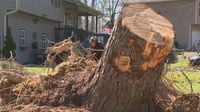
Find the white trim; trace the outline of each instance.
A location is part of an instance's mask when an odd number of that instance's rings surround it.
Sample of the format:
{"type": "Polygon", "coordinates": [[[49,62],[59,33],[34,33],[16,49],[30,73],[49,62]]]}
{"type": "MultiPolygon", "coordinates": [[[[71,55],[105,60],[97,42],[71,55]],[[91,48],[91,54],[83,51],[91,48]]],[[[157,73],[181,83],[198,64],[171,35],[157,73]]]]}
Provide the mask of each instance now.
{"type": "Polygon", "coordinates": [[[16,0],[16,6],[15,10],[5,13],[4,18],[4,38],[6,36],[7,30],[7,16],[14,13],[18,12],[20,5],[20,0],[16,0]]]}
{"type": "Polygon", "coordinates": [[[46,42],[47,37],[47,33],[42,33],[42,49],[46,49],[47,47],[47,40],[46,42]]]}
{"type": "Polygon", "coordinates": [[[26,45],[26,31],[24,29],[20,29],[20,47],[25,47],[26,45]],[[23,43],[23,44],[22,45],[22,43],[23,43]]]}

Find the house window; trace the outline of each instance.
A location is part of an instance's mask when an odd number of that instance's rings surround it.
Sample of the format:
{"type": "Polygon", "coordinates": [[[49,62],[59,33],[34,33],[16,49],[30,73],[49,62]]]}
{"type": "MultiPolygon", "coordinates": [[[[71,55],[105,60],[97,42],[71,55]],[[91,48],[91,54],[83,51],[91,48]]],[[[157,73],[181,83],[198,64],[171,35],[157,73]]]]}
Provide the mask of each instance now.
{"type": "Polygon", "coordinates": [[[37,39],[37,32],[33,32],[32,39],[37,39]]]}
{"type": "Polygon", "coordinates": [[[55,7],[59,8],[61,4],[61,1],[59,0],[51,0],[51,5],[55,7]]]}
{"type": "Polygon", "coordinates": [[[42,48],[45,49],[47,48],[47,43],[46,39],[47,37],[47,33],[42,33],[42,48]]]}
{"type": "Polygon", "coordinates": [[[25,47],[26,34],[26,31],[24,30],[20,30],[20,47],[25,47]]]}

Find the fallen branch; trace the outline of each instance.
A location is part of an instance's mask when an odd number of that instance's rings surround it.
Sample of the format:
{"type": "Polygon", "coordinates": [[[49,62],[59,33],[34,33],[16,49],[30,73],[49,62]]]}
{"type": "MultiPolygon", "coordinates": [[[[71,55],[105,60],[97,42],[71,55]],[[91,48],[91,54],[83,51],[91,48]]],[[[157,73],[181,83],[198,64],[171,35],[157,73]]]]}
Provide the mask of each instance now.
{"type": "Polygon", "coordinates": [[[190,84],[191,92],[192,94],[193,92],[193,86],[191,81],[183,71],[180,72],[183,74],[183,75],[187,80],[190,84]]]}

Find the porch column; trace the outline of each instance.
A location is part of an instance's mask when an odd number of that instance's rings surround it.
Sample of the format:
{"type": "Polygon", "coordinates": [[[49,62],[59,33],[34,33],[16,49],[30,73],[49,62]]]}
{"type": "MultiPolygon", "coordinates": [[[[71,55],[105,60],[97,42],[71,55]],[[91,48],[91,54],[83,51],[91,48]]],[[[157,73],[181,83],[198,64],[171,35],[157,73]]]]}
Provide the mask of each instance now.
{"type": "Polygon", "coordinates": [[[86,31],[88,31],[88,16],[86,16],[86,31]]]}
{"type": "Polygon", "coordinates": [[[78,28],[78,6],[76,4],[76,8],[75,21],[75,27],[77,31],[78,28]]]}
{"type": "Polygon", "coordinates": [[[96,34],[98,31],[98,16],[96,16],[96,34]]]}

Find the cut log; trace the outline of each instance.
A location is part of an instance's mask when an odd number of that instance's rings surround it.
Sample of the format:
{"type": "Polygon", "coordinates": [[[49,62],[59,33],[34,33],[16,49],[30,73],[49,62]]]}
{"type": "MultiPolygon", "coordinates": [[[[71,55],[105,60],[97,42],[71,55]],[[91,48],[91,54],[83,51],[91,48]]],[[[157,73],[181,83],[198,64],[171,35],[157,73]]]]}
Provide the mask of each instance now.
{"type": "Polygon", "coordinates": [[[92,111],[95,112],[154,112],[155,110],[153,103],[152,98],[155,93],[155,89],[160,78],[163,70],[166,57],[171,50],[174,38],[174,33],[172,24],[168,20],[163,17],[159,15],[149,7],[145,5],[141,4],[129,4],[124,6],[117,22],[114,27],[112,34],[109,40],[103,57],[99,64],[99,66],[92,81],[94,98],[93,97],[92,111]]]}

